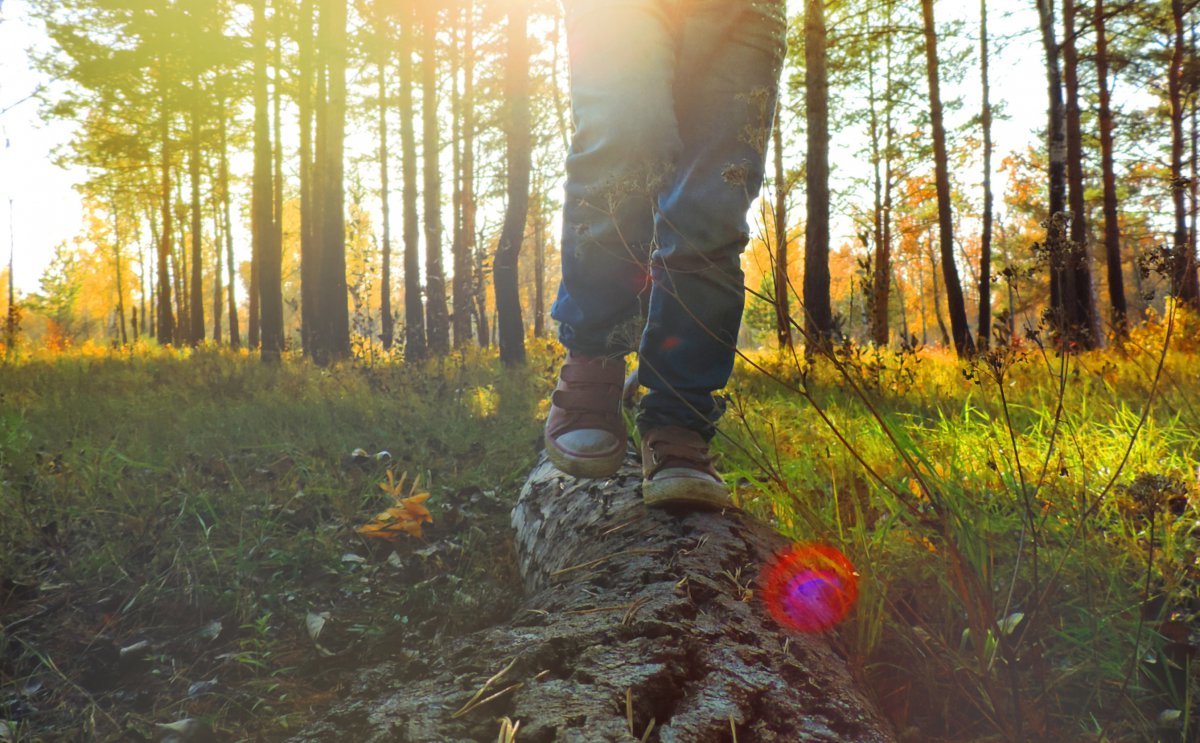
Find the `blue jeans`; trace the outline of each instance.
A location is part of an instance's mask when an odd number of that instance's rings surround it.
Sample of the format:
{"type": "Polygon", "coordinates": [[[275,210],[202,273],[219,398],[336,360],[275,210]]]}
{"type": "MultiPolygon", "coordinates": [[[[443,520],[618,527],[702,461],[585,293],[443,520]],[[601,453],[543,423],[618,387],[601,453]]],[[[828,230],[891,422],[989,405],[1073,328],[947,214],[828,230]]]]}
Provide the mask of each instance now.
{"type": "Polygon", "coordinates": [[[647,388],[637,421],[642,430],[665,425],[690,427],[711,439],[723,406],[712,394],[725,386],[731,373],[745,297],[740,257],[749,240],[748,209],[760,190],[786,44],[785,0],[564,0],[570,56],[572,108],[576,127],[568,156],[562,247],[562,280],[551,316],[560,323],[560,339],[568,349],[591,356],[618,356],[638,350],[640,383],[647,388]]]}

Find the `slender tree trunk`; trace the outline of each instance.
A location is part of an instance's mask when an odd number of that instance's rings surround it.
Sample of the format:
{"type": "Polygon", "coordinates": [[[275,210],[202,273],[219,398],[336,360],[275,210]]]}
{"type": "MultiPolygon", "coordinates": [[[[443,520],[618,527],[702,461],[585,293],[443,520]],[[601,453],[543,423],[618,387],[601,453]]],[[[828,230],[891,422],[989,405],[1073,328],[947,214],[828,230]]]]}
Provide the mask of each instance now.
{"type": "Polygon", "coordinates": [[[805,328],[811,343],[826,344],[831,340],[834,330],[830,291],[829,252],[829,162],[827,48],[827,32],[825,22],[825,0],[805,0],[807,154],[807,174],[806,183],[807,219],[805,233],[804,309],[806,315],[805,328]]]}
{"type": "Polygon", "coordinates": [[[229,185],[228,147],[225,98],[221,98],[219,114],[220,159],[219,187],[221,196],[224,226],[224,233],[228,275],[227,295],[229,322],[230,348],[237,351],[241,345],[241,340],[235,290],[237,278],[234,256],[231,195],[229,185]]]}
{"type": "Polygon", "coordinates": [[[147,322],[146,314],[147,298],[147,291],[145,253],[145,246],[143,241],[139,238],[138,243],[138,252],[139,274],[138,278],[139,300],[140,311],[138,314],[140,325],[135,324],[135,336],[134,341],[137,342],[138,336],[146,334],[147,322]]]}
{"type": "Polygon", "coordinates": [[[193,93],[195,99],[191,113],[191,130],[189,160],[189,169],[191,192],[190,208],[191,220],[191,282],[189,296],[190,344],[196,346],[203,342],[205,337],[203,298],[202,265],[202,205],[200,193],[201,169],[200,157],[201,115],[199,110],[201,99],[201,86],[198,78],[193,78],[193,93]]]}
{"type": "Polygon", "coordinates": [[[274,235],[272,156],[268,101],[266,0],[254,0],[254,168],[252,202],[252,234],[259,265],[258,274],[261,320],[261,353],[264,361],[277,361],[282,349],[282,310],[280,294],[280,259],[274,235]]]}
{"type": "Polygon", "coordinates": [[[773,269],[774,304],[776,319],[776,335],[780,349],[789,349],[792,345],[789,280],[788,271],[789,258],[787,201],[789,192],[783,161],[782,115],[784,106],[782,96],[776,106],[772,145],[774,152],[774,176],[775,184],[774,227],[776,248],[773,269]]]}
{"type": "Polygon", "coordinates": [[[419,232],[417,205],[417,160],[413,119],[413,62],[415,7],[410,0],[403,7],[399,48],[400,101],[403,193],[403,226],[405,285],[405,359],[411,361],[423,359],[427,354],[423,294],[420,275],[419,232]]]}
{"type": "MultiPolygon", "coordinates": [[[[282,15],[284,3],[279,0],[273,0],[271,23],[273,27],[272,120],[273,185],[272,190],[272,254],[279,264],[278,270],[273,268],[271,301],[278,305],[269,309],[275,317],[272,321],[278,323],[276,342],[280,353],[286,348],[282,287],[282,272],[284,225],[284,189],[283,170],[284,148],[282,132],[282,89],[283,65],[282,52],[284,28],[282,15]]],[[[267,312],[265,294],[263,300],[263,313],[267,312]]]]}
{"type": "Polygon", "coordinates": [[[1173,51],[1170,64],[1168,89],[1171,109],[1171,171],[1172,181],[1171,185],[1175,222],[1173,251],[1174,255],[1173,278],[1174,292],[1178,299],[1195,310],[1200,311],[1200,278],[1197,274],[1197,259],[1188,236],[1187,211],[1185,197],[1188,187],[1183,171],[1184,143],[1184,101],[1183,84],[1185,47],[1184,42],[1184,15],[1183,0],[1170,0],[1173,25],[1173,51]]]}
{"type": "MultiPolygon", "coordinates": [[[[124,300],[124,291],[122,265],[122,247],[119,214],[116,195],[114,192],[111,200],[112,208],[115,271],[116,291],[117,297],[116,306],[120,331],[120,341],[123,346],[129,343],[126,331],[126,318],[124,300]]],[[[10,286],[9,308],[14,306],[14,295],[10,286]]],[[[10,256],[10,283],[12,276],[12,262],[10,256]]]]}
{"type": "Polygon", "coordinates": [[[1084,186],[1082,128],[1079,102],[1078,57],[1075,39],[1078,28],[1076,21],[1075,0],[1063,0],[1063,13],[1065,33],[1063,48],[1064,77],[1067,100],[1065,113],[1069,193],[1069,205],[1071,216],[1069,258],[1067,269],[1071,275],[1072,294],[1067,309],[1072,328],[1072,340],[1080,347],[1086,349],[1099,347],[1102,337],[1095,305],[1090,249],[1088,243],[1084,186]]]}
{"type": "Polygon", "coordinates": [[[941,307],[942,301],[938,276],[938,261],[933,246],[932,237],[927,244],[927,254],[931,268],[931,278],[932,284],[934,313],[941,336],[941,344],[946,347],[950,344],[951,338],[942,315],[941,307]]]}
{"type": "MultiPolygon", "coordinates": [[[[1198,212],[1200,205],[1200,127],[1200,112],[1198,108],[1200,104],[1200,90],[1193,89],[1191,96],[1190,121],[1190,166],[1189,191],[1191,222],[1191,228],[1189,232],[1189,246],[1190,254],[1194,257],[1198,255],[1198,241],[1200,237],[1197,224],[1198,212]]],[[[1194,55],[1198,46],[1196,21],[1192,20],[1190,31],[1190,47],[1194,55]]]]}
{"type": "Polygon", "coordinates": [[[1061,332],[1065,332],[1067,321],[1065,297],[1071,294],[1068,286],[1069,274],[1060,253],[1067,240],[1060,217],[1066,208],[1066,139],[1062,77],[1059,62],[1059,48],[1054,26],[1053,0],[1035,0],[1039,14],[1041,34],[1046,61],[1048,99],[1049,203],[1046,246],[1049,257],[1049,279],[1051,320],[1061,332]]]}
{"type": "Polygon", "coordinates": [[[961,359],[974,355],[975,349],[966,312],[962,289],[954,257],[953,224],[946,138],[943,121],[943,109],[940,95],[939,64],[937,56],[937,39],[933,9],[933,0],[922,0],[925,42],[930,103],[931,123],[933,132],[941,260],[947,298],[947,304],[956,352],[961,359]]]}
{"type": "Polygon", "coordinates": [[[893,188],[894,177],[895,131],[893,120],[893,108],[895,104],[895,88],[893,74],[893,54],[895,34],[891,32],[894,21],[894,0],[886,0],[885,5],[886,22],[885,54],[884,158],[882,229],[881,247],[883,255],[887,256],[888,272],[896,283],[903,329],[902,337],[907,344],[909,336],[909,329],[906,309],[903,296],[900,292],[900,283],[891,267],[893,188]]]}
{"type": "Polygon", "coordinates": [[[422,30],[421,37],[422,103],[423,127],[424,218],[426,257],[426,298],[427,338],[430,351],[438,356],[449,352],[450,340],[446,286],[442,252],[441,187],[438,103],[438,67],[436,39],[438,20],[436,3],[419,2],[422,30]]]}
{"type": "Polygon", "coordinates": [[[994,197],[991,183],[993,146],[992,139],[992,127],[993,113],[990,98],[990,69],[987,0],[980,0],[981,29],[980,34],[980,59],[982,98],[981,123],[983,142],[983,205],[979,289],[979,312],[977,334],[980,349],[987,349],[991,339],[992,309],[991,302],[992,244],[994,197]]]}
{"type": "Polygon", "coordinates": [[[1128,331],[1128,311],[1125,294],[1121,254],[1117,194],[1114,164],[1114,125],[1109,84],[1109,68],[1105,0],[1095,0],[1093,7],[1093,23],[1096,36],[1095,62],[1098,86],[1098,109],[1103,197],[1104,238],[1109,296],[1112,313],[1113,332],[1122,339],[1128,331]]]}
{"type": "Polygon", "coordinates": [[[534,188],[534,196],[531,208],[531,216],[534,244],[534,326],[533,333],[535,338],[541,338],[545,333],[545,276],[546,250],[544,208],[544,197],[542,181],[539,175],[534,188]]]}
{"type": "Polygon", "coordinates": [[[470,23],[471,18],[467,15],[459,18],[459,23],[453,24],[456,42],[455,47],[463,50],[455,57],[451,94],[453,194],[452,199],[453,226],[452,247],[453,269],[452,300],[452,341],[455,349],[466,348],[471,339],[472,295],[472,261],[467,234],[464,228],[463,147],[463,98],[459,82],[459,75],[466,63],[464,44],[460,41],[457,30],[460,24],[470,23]]]}
{"type": "Polygon", "coordinates": [[[325,339],[318,347],[325,353],[316,359],[322,363],[348,358],[350,353],[348,296],[346,276],[344,202],[344,147],[346,116],[346,85],[345,78],[347,57],[346,0],[333,0],[323,4],[320,19],[320,47],[327,64],[327,102],[323,119],[325,160],[324,168],[322,206],[321,261],[319,271],[320,314],[318,320],[325,339]]]}
{"type": "Polygon", "coordinates": [[[390,195],[387,111],[386,70],[387,56],[385,52],[377,62],[378,79],[377,83],[379,140],[379,157],[381,188],[382,234],[381,277],[381,340],[384,348],[391,350],[394,338],[394,326],[391,303],[392,286],[391,281],[391,266],[390,195]]]}
{"type": "Polygon", "coordinates": [[[212,305],[213,311],[212,338],[215,344],[219,346],[223,341],[223,286],[222,273],[224,266],[222,258],[223,250],[224,232],[221,221],[221,197],[218,191],[210,160],[208,171],[208,175],[211,187],[211,209],[213,244],[214,248],[213,255],[214,259],[212,305]]]}
{"type": "Polygon", "coordinates": [[[509,366],[524,364],[525,359],[524,330],[520,301],[518,263],[527,218],[531,164],[531,119],[529,93],[530,52],[527,31],[529,8],[526,0],[518,0],[508,11],[508,46],[505,76],[505,98],[509,109],[507,139],[507,207],[493,266],[501,362],[509,366]]]}
{"type": "Polygon", "coordinates": [[[475,187],[475,129],[476,125],[475,82],[475,0],[466,0],[466,17],[463,51],[463,140],[462,206],[463,232],[466,241],[465,252],[473,257],[474,267],[471,281],[474,313],[477,320],[477,338],[480,347],[487,347],[490,339],[486,308],[486,285],[484,261],[486,253],[477,230],[477,209],[475,187]]]}
{"type": "Polygon", "coordinates": [[[171,153],[170,128],[170,118],[167,95],[167,84],[164,72],[160,71],[160,124],[161,190],[160,194],[162,219],[160,238],[158,246],[158,269],[156,337],[160,344],[169,345],[174,343],[174,318],[171,305],[171,282],[168,264],[172,251],[172,230],[170,161],[171,153]]]}
{"type": "MultiPolygon", "coordinates": [[[[889,250],[883,239],[884,206],[882,164],[884,157],[881,145],[881,137],[875,81],[876,58],[873,44],[869,46],[868,77],[869,134],[873,175],[872,262],[872,284],[868,305],[870,309],[870,330],[872,342],[881,347],[887,347],[889,340],[889,296],[891,267],[889,250]]],[[[870,23],[870,10],[868,14],[868,35],[874,31],[870,23]]],[[[890,33],[890,29],[885,29],[883,33],[890,33]]],[[[884,106],[891,105],[885,100],[884,106]]]]}
{"type": "Polygon", "coordinates": [[[304,354],[310,358],[313,354],[313,329],[315,322],[315,292],[317,256],[315,233],[317,221],[314,212],[319,208],[314,199],[313,131],[314,83],[314,41],[313,33],[314,11],[313,0],[302,0],[297,41],[299,53],[299,90],[298,97],[300,150],[299,154],[300,222],[301,324],[301,340],[304,354]]]}

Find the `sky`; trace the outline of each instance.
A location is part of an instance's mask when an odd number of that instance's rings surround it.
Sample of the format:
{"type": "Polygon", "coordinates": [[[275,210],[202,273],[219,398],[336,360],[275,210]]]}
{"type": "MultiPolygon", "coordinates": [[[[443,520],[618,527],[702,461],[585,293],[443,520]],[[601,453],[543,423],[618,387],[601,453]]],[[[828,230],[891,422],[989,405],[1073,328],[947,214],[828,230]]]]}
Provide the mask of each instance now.
{"type": "MultiPolygon", "coordinates": [[[[43,27],[30,17],[27,0],[0,0],[0,138],[0,247],[0,255],[7,260],[9,248],[15,245],[15,282],[21,293],[36,291],[40,275],[48,263],[54,246],[81,233],[82,217],[79,198],[72,186],[85,178],[82,170],[60,168],[54,164],[54,152],[71,140],[72,123],[41,120],[39,102],[30,96],[48,82],[30,67],[26,53],[31,49],[46,51],[50,46],[43,27]]],[[[1009,118],[995,122],[996,164],[1009,152],[1024,150],[1032,141],[1045,116],[1045,82],[1033,3],[1026,0],[990,0],[989,9],[993,51],[993,97],[1005,105],[1009,118]]],[[[978,5],[954,0],[944,0],[937,4],[938,21],[964,20],[967,39],[978,35],[978,5]]],[[[960,95],[965,106],[957,115],[965,121],[979,109],[978,80],[974,69],[961,84],[943,91],[945,99],[960,95]]],[[[371,144],[362,133],[363,143],[348,142],[351,150],[370,151],[371,144]]],[[[799,10],[800,1],[789,0],[793,14],[799,10]]]]}

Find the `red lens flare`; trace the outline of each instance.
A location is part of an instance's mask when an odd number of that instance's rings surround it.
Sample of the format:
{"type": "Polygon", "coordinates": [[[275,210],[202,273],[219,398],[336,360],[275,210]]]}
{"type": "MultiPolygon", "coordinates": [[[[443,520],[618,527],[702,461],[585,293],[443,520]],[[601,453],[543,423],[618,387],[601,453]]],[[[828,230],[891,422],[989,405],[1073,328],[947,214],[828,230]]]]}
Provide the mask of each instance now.
{"type": "Polygon", "coordinates": [[[843,620],[855,603],[858,595],[858,575],[849,559],[835,548],[825,545],[794,545],[766,563],[760,580],[761,594],[769,612],[782,625],[801,632],[814,633],[827,630],[843,620]]]}

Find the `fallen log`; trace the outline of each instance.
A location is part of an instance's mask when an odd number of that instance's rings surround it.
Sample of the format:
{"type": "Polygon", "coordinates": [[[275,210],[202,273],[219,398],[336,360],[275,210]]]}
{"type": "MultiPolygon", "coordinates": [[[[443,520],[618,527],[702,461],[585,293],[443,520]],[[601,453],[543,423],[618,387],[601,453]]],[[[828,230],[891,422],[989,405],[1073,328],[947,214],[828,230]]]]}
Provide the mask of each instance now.
{"type": "Polygon", "coordinates": [[[640,500],[640,470],[632,458],[611,481],[579,480],[561,474],[544,459],[530,473],[512,516],[519,565],[527,596],[519,612],[507,623],[452,642],[427,663],[412,660],[380,665],[358,682],[369,698],[347,698],[296,740],[495,741],[502,716],[520,724],[518,742],[651,740],[690,743],[710,741],[828,741],[872,743],[895,740],[891,731],[823,636],[791,633],[777,626],[753,594],[760,565],[787,543],[771,529],[737,512],[675,514],[645,509],[640,500]]]}

